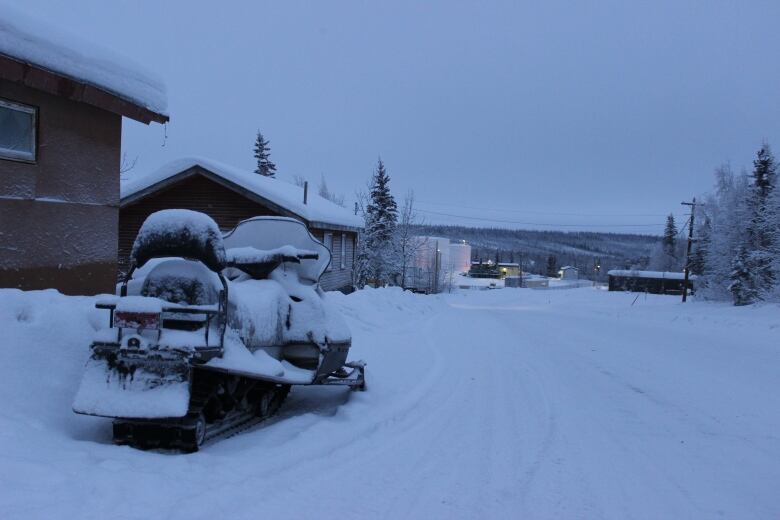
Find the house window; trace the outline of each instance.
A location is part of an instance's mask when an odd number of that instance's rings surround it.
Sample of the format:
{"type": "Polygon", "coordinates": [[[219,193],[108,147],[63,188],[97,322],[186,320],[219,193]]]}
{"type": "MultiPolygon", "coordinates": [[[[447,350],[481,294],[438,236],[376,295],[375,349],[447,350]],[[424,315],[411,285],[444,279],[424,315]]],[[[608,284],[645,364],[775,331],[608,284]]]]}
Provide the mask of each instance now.
{"type": "Polygon", "coordinates": [[[340,268],[345,270],[346,266],[346,234],[342,233],[341,235],[340,252],[341,253],[340,258],[340,268]]]}
{"type": "Polygon", "coordinates": [[[32,162],[36,160],[36,130],[37,108],[4,100],[0,100],[0,158],[6,159],[32,162]]]}
{"type": "MultiPolygon", "coordinates": [[[[325,233],[324,236],[324,244],[328,249],[331,253],[332,256],[333,254],[333,233],[325,233]]],[[[332,268],[333,261],[331,259],[331,263],[328,265],[327,270],[331,270],[332,268]]]]}

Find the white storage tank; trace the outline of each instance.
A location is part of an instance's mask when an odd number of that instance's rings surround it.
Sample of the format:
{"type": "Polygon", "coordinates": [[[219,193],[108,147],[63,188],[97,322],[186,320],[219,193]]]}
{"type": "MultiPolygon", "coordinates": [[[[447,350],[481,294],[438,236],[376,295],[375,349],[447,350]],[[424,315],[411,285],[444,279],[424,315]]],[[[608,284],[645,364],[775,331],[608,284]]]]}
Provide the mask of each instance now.
{"type": "Polygon", "coordinates": [[[471,269],[471,246],[464,241],[459,242],[453,242],[449,244],[450,260],[453,273],[457,274],[466,273],[471,269]]]}
{"type": "Polygon", "coordinates": [[[413,239],[414,257],[407,270],[404,281],[404,287],[425,292],[441,292],[449,287],[452,273],[450,255],[450,244],[447,238],[418,236],[413,239]]]}

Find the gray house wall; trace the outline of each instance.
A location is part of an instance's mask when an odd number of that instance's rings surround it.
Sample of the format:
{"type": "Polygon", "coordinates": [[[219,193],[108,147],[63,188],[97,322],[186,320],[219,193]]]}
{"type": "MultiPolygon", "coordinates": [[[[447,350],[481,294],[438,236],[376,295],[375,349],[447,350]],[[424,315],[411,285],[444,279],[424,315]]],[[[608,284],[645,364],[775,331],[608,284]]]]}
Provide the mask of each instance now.
{"type": "Polygon", "coordinates": [[[90,105],[73,101],[5,80],[0,79],[0,98],[37,107],[37,157],[34,163],[0,159],[0,286],[27,289],[55,288],[70,294],[93,294],[113,291],[116,274],[117,236],[121,131],[121,116],[90,105]]]}

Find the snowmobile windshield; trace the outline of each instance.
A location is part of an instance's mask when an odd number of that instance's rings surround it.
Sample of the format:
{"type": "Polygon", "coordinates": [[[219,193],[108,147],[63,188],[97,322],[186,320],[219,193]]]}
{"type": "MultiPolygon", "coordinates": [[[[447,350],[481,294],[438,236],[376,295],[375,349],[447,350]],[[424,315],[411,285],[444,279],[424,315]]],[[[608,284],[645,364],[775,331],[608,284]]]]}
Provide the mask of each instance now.
{"type": "Polygon", "coordinates": [[[236,228],[226,234],[223,239],[225,247],[228,251],[228,257],[235,256],[249,259],[253,250],[260,261],[263,256],[284,255],[297,253],[300,257],[300,261],[287,264],[286,268],[295,270],[301,280],[316,283],[331,261],[331,253],[322,243],[312,236],[302,222],[291,218],[281,217],[256,217],[239,223],[236,228]]]}

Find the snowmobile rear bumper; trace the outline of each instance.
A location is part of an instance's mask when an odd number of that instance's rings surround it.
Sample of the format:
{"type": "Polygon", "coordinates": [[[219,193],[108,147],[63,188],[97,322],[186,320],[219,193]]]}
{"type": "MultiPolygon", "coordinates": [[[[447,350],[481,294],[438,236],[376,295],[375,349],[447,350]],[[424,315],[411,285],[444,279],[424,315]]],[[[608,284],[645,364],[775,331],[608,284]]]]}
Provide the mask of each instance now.
{"type": "Polygon", "coordinates": [[[190,367],[186,357],[182,356],[161,359],[126,356],[120,352],[108,357],[96,352],[87,363],[81,383],[74,400],[73,409],[76,413],[114,418],[147,419],[183,417],[187,415],[190,398],[190,367]]]}

